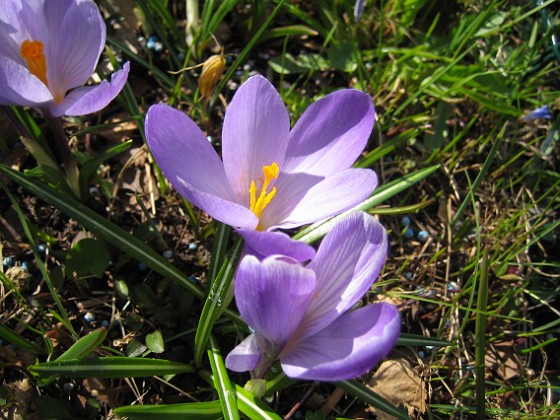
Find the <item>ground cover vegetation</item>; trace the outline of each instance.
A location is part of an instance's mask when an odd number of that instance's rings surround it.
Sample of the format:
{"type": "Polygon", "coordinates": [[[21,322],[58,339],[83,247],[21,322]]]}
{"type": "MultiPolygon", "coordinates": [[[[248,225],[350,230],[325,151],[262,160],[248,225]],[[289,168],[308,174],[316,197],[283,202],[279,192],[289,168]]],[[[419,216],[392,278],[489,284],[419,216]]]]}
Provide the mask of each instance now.
{"type": "MultiPolygon", "coordinates": [[[[560,409],[559,209],[560,49],[558,42],[559,6],[553,1],[469,1],[391,0],[362,2],[361,16],[354,16],[354,1],[220,1],[98,0],[102,21],[89,22],[96,27],[106,26],[107,34],[74,51],[96,50],[76,77],[52,76],[36,58],[37,44],[26,44],[25,64],[37,77],[35,98],[3,90],[0,138],[0,248],[3,264],[0,273],[0,410],[3,418],[442,418],[558,418],[560,409]],[[240,315],[253,307],[232,299],[234,275],[245,240],[253,245],[253,231],[239,233],[209,216],[176,191],[156,153],[151,154],[150,126],[144,125],[149,106],[162,102],[190,117],[219,156],[222,149],[222,130],[228,106],[245,81],[260,74],[276,88],[294,124],[314,102],[344,88],[354,88],[371,97],[376,111],[373,131],[353,168],[374,169],[378,179],[376,190],[356,208],[375,217],[387,232],[388,250],[383,270],[360,303],[363,307],[397,307],[402,331],[394,349],[367,373],[351,380],[319,381],[289,379],[284,360],[266,367],[263,381],[251,381],[248,373],[226,369],[226,356],[254,331],[240,315]]],[[[283,230],[308,250],[326,248],[344,216],[283,230]]],[[[0,46],[2,87],[7,83],[11,49],[0,46]]],[[[259,262],[248,259],[242,265],[241,276],[250,278],[259,262]]]]}

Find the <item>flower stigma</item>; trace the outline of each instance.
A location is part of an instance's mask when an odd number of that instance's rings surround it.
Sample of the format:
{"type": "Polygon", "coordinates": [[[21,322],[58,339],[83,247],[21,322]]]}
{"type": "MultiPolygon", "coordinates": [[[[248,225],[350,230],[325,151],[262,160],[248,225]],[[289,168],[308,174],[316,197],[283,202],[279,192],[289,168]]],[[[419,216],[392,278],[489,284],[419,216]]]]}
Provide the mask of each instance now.
{"type": "Polygon", "coordinates": [[[48,86],[47,79],[47,69],[46,58],[44,52],[44,45],[39,41],[35,41],[25,40],[20,47],[20,56],[25,59],[28,68],[31,73],[41,80],[44,84],[48,86]]]}
{"type": "MultiPolygon", "coordinates": [[[[260,219],[263,211],[272,200],[276,193],[276,187],[274,187],[268,192],[268,187],[271,181],[277,178],[279,173],[279,165],[274,161],[271,165],[263,166],[264,181],[258,198],[257,197],[257,189],[255,181],[252,179],[249,190],[250,198],[250,210],[260,219]]],[[[260,222],[256,229],[261,231],[260,222]]]]}

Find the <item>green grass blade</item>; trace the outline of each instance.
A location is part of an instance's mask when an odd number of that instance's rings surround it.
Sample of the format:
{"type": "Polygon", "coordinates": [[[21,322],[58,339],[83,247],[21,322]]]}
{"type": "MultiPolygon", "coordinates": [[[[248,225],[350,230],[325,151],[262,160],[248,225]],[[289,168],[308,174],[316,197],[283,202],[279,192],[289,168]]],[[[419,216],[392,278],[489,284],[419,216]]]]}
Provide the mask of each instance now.
{"type": "Polygon", "coordinates": [[[232,296],[232,284],[237,258],[241,252],[243,241],[239,239],[232,250],[229,258],[226,258],[215,280],[212,284],[204,305],[197,328],[194,345],[194,361],[197,366],[201,366],[204,353],[206,349],[208,340],[214,324],[219,318],[230,303],[232,296]]]}
{"type": "Polygon", "coordinates": [[[143,262],[149,267],[163,276],[175,282],[201,299],[205,297],[203,291],[194,285],[177,269],[164,258],[141,241],[128,233],[118,226],[105,219],[82,204],[64,195],[41,183],[13,170],[5,165],[0,165],[0,172],[6,175],[21,186],[37,197],[55,207],[68,216],[74,218],[86,228],[132,257],[143,262]]]}
{"type": "Polygon", "coordinates": [[[126,417],[132,419],[145,419],[149,420],[156,419],[218,419],[223,417],[221,406],[219,401],[210,401],[206,402],[200,402],[173,404],[151,405],[140,405],[125,407],[120,407],[113,410],[116,415],[126,417]]]}
{"type": "Polygon", "coordinates": [[[436,347],[441,346],[447,346],[451,344],[449,341],[435,339],[435,338],[420,336],[420,335],[405,333],[401,333],[401,334],[397,342],[397,346],[432,346],[436,347]]]}
{"type": "Polygon", "coordinates": [[[147,377],[186,373],[195,373],[196,369],[192,365],[160,359],[128,358],[127,357],[105,357],[101,358],[92,358],[81,360],[68,360],[39,363],[29,367],[29,371],[41,377],[56,375],[61,377],[80,378],[120,378],[147,377]]]}
{"type": "Polygon", "coordinates": [[[470,190],[468,195],[464,199],[459,208],[453,217],[451,221],[451,226],[454,226],[471,201],[471,195],[475,196],[474,195],[488,171],[497,151],[505,132],[507,125],[507,121],[502,128],[495,141],[479,173],[475,179],[470,190]]]}
{"type": "Polygon", "coordinates": [[[252,394],[236,384],[236,389],[237,401],[239,409],[242,412],[250,419],[258,420],[279,420],[282,418],[274,412],[270,407],[252,394]]]}
{"type": "Polygon", "coordinates": [[[400,420],[410,420],[406,412],[400,410],[388,401],[371,390],[369,389],[363,384],[357,381],[349,381],[337,382],[336,385],[365,403],[371,405],[400,420]]]}
{"type": "MultiPolygon", "coordinates": [[[[12,344],[31,353],[36,354],[42,354],[46,353],[45,350],[31,342],[21,337],[15,332],[9,328],[1,324],[0,325],[0,338],[7,341],[12,344]]],[[[0,273],[2,275],[4,273],[0,273]]]]}
{"type": "Polygon", "coordinates": [[[237,57],[220,81],[210,101],[210,105],[213,105],[219,94],[223,88],[230,79],[240,64],[244,61],[246,57],[259,40],[264,32],[272,22],[274,18],[283,6],[286,0],[280,0],[268,17],[237,57]]]}
{"type": "Polygon", "coordinates": [[[477,418],[481,419],[486,418],[485,411],[485,398],[486,394],[485,371],[486,342],[485,337],[486,332],[487,316],[486,312],[488,299],[488,251],[484,250],[480,272],[480,278],[477,297],[477,309],[475,321],[475,333],[476,341],[475,356],[476,370],[475,385],[476,391],[475,395],[476,403],[476,410],[477,418]]]}
{"type": "Polygon", "coordinates": [[[223,415],[226,420],[235,420],[240,418],[236,401],[234,388],[233,388],[226,369],[224,361],[222,357],[218,346],[212,336],[209,337],[209,348],[207,352],[213,375],[214,381],[214,385],[218,393],[219,398],[223,411],[223,415]]]}
{"type": "Polygon", "coordinates": [[[75,343],[65,352],[56,359],[58,362],[66,360],[78,360],[82,359],[90,354],[100,346],[107,336],[108,332],[106,328],[99,328],[81,338],[75,343]]]}
{"type": "Polygon", "coordinates": [[[358,210],[364,211],[368,210],[374,206],[378,205],[397,194],[409,188],[425,178],[437,170],[440,165],[434,165],[406,175],[399,179],[391,182],[379,188],[366,200],[353,208],[334,217],[325,222],[318,222],[304,229],[294,236],[294,238],[308,243],[311,243],[319,239],[323,236],[342,218],[349,213],[358,210]]]}

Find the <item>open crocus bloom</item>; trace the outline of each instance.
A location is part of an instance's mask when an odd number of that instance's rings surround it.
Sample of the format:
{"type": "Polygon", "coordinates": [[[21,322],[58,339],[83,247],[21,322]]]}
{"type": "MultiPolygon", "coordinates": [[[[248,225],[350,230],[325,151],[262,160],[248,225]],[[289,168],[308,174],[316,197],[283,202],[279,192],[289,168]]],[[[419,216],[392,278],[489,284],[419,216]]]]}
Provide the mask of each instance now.
{"type": "Polygon", "coordinates": [[[123,69],[114,73],[110,81],[103,81],[100,85],[82,87],[94,72],[101,53],[105,45],[106,27],[98,8],[93,0],[4,0],[0,9],[0,104],[35,107],[53,116],[70,115],[82,115],[98,111],[106,106],[122,90],[128,75],[129,63],[125,64],[123,69]]]}
{"type": "Polygon", "coordinates": [[[192,120],[181,112],[163,104],[152,106],[148,111],[145,124],[148,143],[157,162],[166,176],[182,195],[216,219],[237,228],[262,231],[295,227],[327,218],[350,208],[367,198],[377,185],[377,176],[373,170],[350,168],[365,147],[374,124],[374,108],[370,97],[362,92],[347,89],[332,93],[310,106],[291,130],[288,112],[280,96],[269,82],[260,75],[248,79],[238,90],[226,111],[222,135],[222,161],[204,134],[192,120]]]}
{"type": "Polygon", "coordinates": [[[367,372],[392,349],[400,333],[400,315],[394,306],[384,303],[371,304],[355,310],[350,310],[370,288],[383,266],[388,247],[386,231],[375,219],[362,212],[353,212],[342,220],[325,236],[313,260],[306,267],[293,258],[280,255],[268,256],[261,260],[252,255],[245,256],[241,261],[236,275],[235,296],[240,315],[255,330],[226,357],[226,366],[233,371],[253,371],[255,378],[262,378],[275,360],[279,359],[285,374],[293,378],[326,381],[346,380],[367,372]]]}

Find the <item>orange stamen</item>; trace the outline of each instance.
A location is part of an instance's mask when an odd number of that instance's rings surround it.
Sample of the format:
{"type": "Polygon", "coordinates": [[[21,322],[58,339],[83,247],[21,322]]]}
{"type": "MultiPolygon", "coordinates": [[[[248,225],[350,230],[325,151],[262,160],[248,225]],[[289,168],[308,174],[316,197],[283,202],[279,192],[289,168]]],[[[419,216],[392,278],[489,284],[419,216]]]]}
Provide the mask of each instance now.
{"type": "Polygon", "coordinates": [[[31,73],[37,77],[46,85],[48,85],[47,80],[47,69],[46,58],[44,52],[44,45],[39,41],[34,41],[26,40],[21,44],[20,51],[21,57],[25,59],[28,68],[31,73]]]}
{"type": "Polygon", "coordinates": [[[268,192],[268,187],[271,181],[277,178],[279,173],[279,167],[275,161],[271,165],[265,166],[263,168],[264,179],[260,193],[257,199],[257,189],[255,181],[251,181],[249,190],[250,198],[250,202],[249,209],[260,219],[263,211],[276,195],[276,187],[274,187],[268,192]]]}

